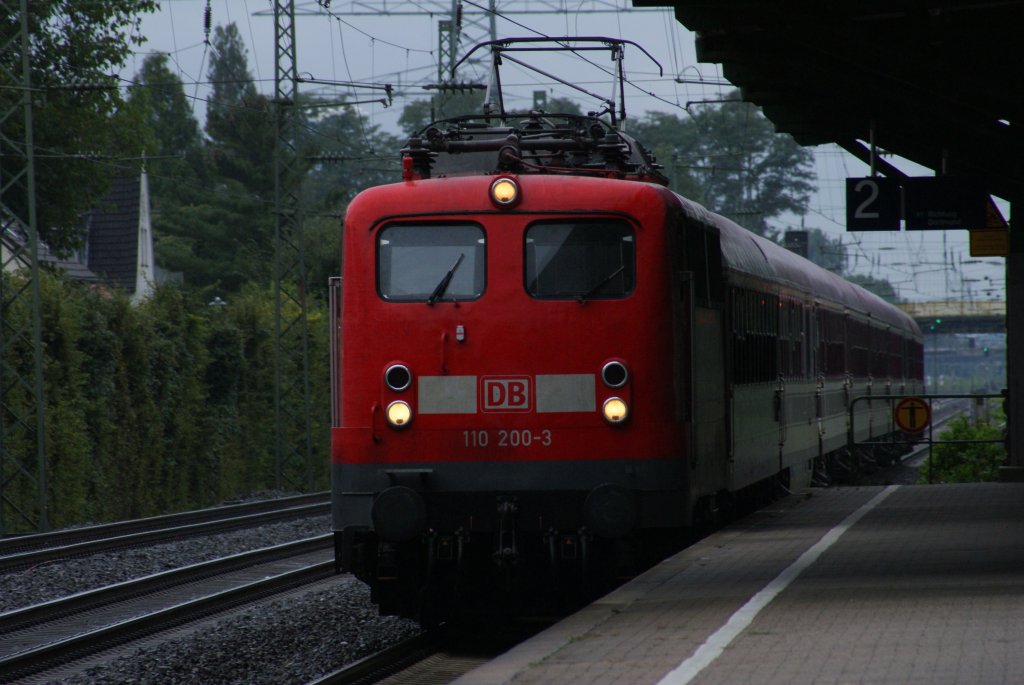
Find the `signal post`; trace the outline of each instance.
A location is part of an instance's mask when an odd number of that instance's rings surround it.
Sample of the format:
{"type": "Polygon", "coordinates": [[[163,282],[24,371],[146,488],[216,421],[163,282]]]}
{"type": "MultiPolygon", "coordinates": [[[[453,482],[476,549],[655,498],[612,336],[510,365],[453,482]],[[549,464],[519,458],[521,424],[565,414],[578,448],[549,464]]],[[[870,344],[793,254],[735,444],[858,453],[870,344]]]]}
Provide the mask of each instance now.
{"type": "Polygon", "coordinates": [[[1015,354],[1015,350],[1024,344],[1024,223],[1013,210],[1019,206],[1019,198],[1011,198],[1010,247],[1006,260],[1007,322],[1007,381],[1008,397],[1005,408],[1007,420],[1008,446],[1007,464],[1000,470],[1001,481],[1024,481],[1024,355],[1015,354]]]}

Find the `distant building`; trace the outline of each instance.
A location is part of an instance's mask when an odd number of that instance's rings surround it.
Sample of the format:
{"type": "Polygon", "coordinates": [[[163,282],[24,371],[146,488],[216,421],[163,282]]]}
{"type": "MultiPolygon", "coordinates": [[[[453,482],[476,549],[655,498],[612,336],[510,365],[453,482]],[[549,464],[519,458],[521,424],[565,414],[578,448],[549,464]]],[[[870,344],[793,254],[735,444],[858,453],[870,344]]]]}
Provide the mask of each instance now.
{"type": "Polygon", "coordinates": [[[13,230],[14,222],[5,215],[3,218],[4,229],[0,236],[0,262],[2,262],[4,271],[12,272],[29,267],[25,257],[19,254],[23,247],[22,241],[19,240],[13,230]]]}
{"type": "Polygon", "coordinates": [[[127,176],[113,178],[107,195],[96,208],[87,213],[85,218],[86,244],[83,262],[101,283],[117,286],[132,295],[132,302],[144,300],[151,295],[156,284],[182,280],[181,274],[162,270],[155,264],[147,172],[143,169],[139,177],[127,176]]]}
{"type": "MultiPolygon", "coordinates": [[[[0,245],[4,270],[10,272],[16,272],[30,267],[30,259],[26,242],[27,238],[14,226],[18,224],[13,220],[8,220],[0,237],[0,245]]],[[[40,265],[51,265],[65,272],[73,279],[83,281],[94,282],[98,280],[96,275],[83,263],[78,259],[77,255],[66,259],[62,259],[52,254],[45,243],[40,242],[38,246],[40,265]]]]}
{"type": "MultiPolygon", "coordinates": [[[[44,244],[39,245],[39,259],[41,264],[49,264],[67,273],[70,278],[119,288],[130,294],[133,304],[152,296],[155,284],[167,282],[182,282],[182,275],[178,272],[168,272],[155,265],[147,172],[143,169],[139,175],[114,177],[107,195],[95,208],[87,212],[83,219],[85,242],[83,250],[69,259],[61,259],[52,254],[44,244]]],[[[4,262],[10,268],[27,267],[27,254],[11,261],[10,255],[16,253],[25,238],[9,230],[2,234],[4,262]]]]}

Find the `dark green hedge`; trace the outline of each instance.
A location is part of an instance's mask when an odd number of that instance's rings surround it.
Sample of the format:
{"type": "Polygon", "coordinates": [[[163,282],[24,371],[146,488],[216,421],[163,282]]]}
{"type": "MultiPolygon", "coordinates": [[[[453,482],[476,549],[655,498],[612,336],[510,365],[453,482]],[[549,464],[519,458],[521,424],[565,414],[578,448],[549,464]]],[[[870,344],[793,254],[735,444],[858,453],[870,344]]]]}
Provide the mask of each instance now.
{"type": "MultiPolygon", "coordinates": [[[[198,507],[276,486],[274,414],[274,292],[266,290],[247,289],[222,306],[209,306],[203,297],[169,286],[161,287],[149,301],[133,306],[125,295],[45,275],[41,279],[49,517],[53,526],[131,518],[198,507]]],[[[328,483],[329,399],[325,307],[317,302],[308,311],[311,374],[315,489],[326,489],[328,483]]],[[[17,456],[32,459],[31,433],[22,435],[14,420],[31,394],[7,380],[3,388],[6,411],[5,497],[32,510],[35,493],[29,479],[7,480],[17,456]]],[[[30,375],[32,358],[27,343],[8,338],[5,362],[30,375]]],[[[288,460],[284,483],[306,484],[304,465],[288,460]]],[[[25,307],[7,307],[8,323],[28,322],[25,307]]],[[[285,367],[282,387],[294,384],[302,370],[285,367]]],[[[20,287],[17,277],[5,276],[4,289],[20,287]]],[[[8,533],[18,527],[10,511],[5,510],[8,533]]],[[[286,435],[291,444],[302,445],[302,435],[286,435]]]]}

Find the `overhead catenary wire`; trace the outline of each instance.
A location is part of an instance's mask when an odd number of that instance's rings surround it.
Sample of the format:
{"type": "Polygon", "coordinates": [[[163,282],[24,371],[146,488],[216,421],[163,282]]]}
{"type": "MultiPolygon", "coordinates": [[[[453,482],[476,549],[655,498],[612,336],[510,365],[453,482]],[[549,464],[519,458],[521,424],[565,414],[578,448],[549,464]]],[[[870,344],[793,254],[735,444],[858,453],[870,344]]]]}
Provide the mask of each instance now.
{"type": "MultiPolygon", "coordinates": [[[[679,112],[681,101],[719,97],[731,87],[711,65],[688,64],[681,56],[677,62],[675,55],[681,28],[669,17],[659,25],[664,31],[671,78],[664,80],[650,79],[631,71],[629,78],[631,91],[636,92],[634,84],[639,86],[641,93],[650,92],[668,102],[665,107],[668,111],[679,112]]],[[[347,22],[374,37],[373,72],[394,49],[402,49],[393,61],[398,68],[385,75],[373,73],[370,79],[354,72],[360,68],[352,62],[352,75],[364,81],[388,81],[402,84],[402,88],[396,89],[395,100],[397,108],[418,97],[413,86],[429,84],[434,64],[415,67],[418,55],[429,55],[432,63],[437,47],[428,43],[425,50],[415,51],[420,47],[409,41],[390,41],[403,44],[398,48],[387,47],[378,39],[390,37],[370,28],[374,19],[365,17],[353,18],[343,17],[347,22]]],[[[841,167],[853,159],[835,146],[819,146],[814,150],[819,166],[818,176],[819,192],[814,196],[810,213],[814,223],[832,237],[845,233],[845,206],[843,202],[843,178],[862,174],[841,167]]],[[[910,236],[904,232],[893,240],[876,235],[845,234],[844,238],[852,262],[859,253],[857,269],[870,268],[872,274],[897,278],[895,270],[886,265],[895,259],[894,254],[927,250],[931,252],[926,235],[910,236]],[[882,258],[869,267],[865,256],[869,253],[882,254],[882,258]],[[897,248],[890,251],[878,252],[880,246],[897,248]]],[[[178,52],[172,57],[186,56],[193,61],[200,53],[194,52],[199,44],[179,48],[183,34],[179,30],[173,47],[178,52]]],[[[355,34],[336,20],[329,22],[335,29],[329,32],[335,39],[340,35],[350,36],[355,34]]],[[[966,246],[961,247],[960,239],[967,236],[951,235],[951,248],[953,257],[966,251],[966,246]]],[[[165,5],[180,19],[180,7],[189,1],[196,4],[197,0],[172,0],[165,5]]],[[[583,14],[577,14],[570,18],[566,13],[564,27],[583,26],[583,14]]],[[[326,98],[338,92],[338,88],[325,86],[315,91],[326,98]]],[[[344,7],[337,1],[331,4],[331,11],[337,15],[344,14],[344,7]]],[[[183,78],[191,92],[202,78],[183,78]]],[[[436,31],[432,30],[418,34],[436,43],[436,31]]],[[[772,219],[772,226],[787,227],[787,218],[772,219]]],[[[533,78],[528,83],[549,89],[554,86],[533,78]]],[[[376,116],[380,109],[371,105],[362,113],[376,116]]],[[[433,23],[438,14],[431,15],[426,10],[423,16],[433,23]]],[[[321,75],[334,73],[325,63],[321,75]]],[[[991,270],[999,268],[986,265],[970,268],[991,270]]],[[[362,66],[363,71],[372,60],[367,59],[362,66]]],[[[652,98],[651,103],[657,108],[660,104],[652,98]]],[[[624,26],[625,17],[616,17],[624,26]]],[[[499,14],[500,20],[505,22],[505,14],[499,14]]],[[[523,27],[532,22],[517,22],[523,27]]],[[[333,53],[340,60],[340,50],[333,53]]],[[[345,73],[338,64],[338,74],[345,73]]],[[[487,4],[476,1],[478,7],[487,4]]],[[[201,97],[204,84],[198,90],[201,97]]]]}
{"type": "MultiPolygon", "coordinates": [[[[552,36],[513,19],[497,10],[493,10],[495,15],[512,24],[518,27],[535,34],[540,37],[553,40],[552,36]]],[[[635,89],[671,107],[686,110],[679,107],[677,103],[661,97],[650,91],[647,91],[637,86],[635,82],[628,78],[624,78],[625,83],[635,89]]],[[[615,73],[598,64],[581,54],[573,51],[571,45],[563,44],[567,49],[574,54],[582,61],[592,66],[614,78],[618,76],[615,73]]],[[[463,0],[461,1],[487,12],[491,12],[490,8],[477,3],[472,0],[463,0]]]]}
{"type": "MultiPolygon", "coordinates": [[[[334,19],[339,22],[339,28],[342,22],[348,26],[352,26],[358,30],[364,35],[371,37],[375,46],[377,43],[395,45],[395,44],[383,40],[369,31],[364,30],[354,26],[351,22],[347,22],[340,18],[332,9],[327,16],[334,19]]],[[[406,60],[408,61],[410,53],[418,51],[423,54],[433,55],[433,50],[418,50],[410,46],[399,46],[402,50],[406,60]]],[[[664,96],[644,88],[640,88],[641,91],[647,93],[652,97],[659,98],[666,103],[672,106],[677,106],[676,103],[671,102],[664,96]]],[[[637,88],[641,80],[631,77],[628,81],[631,88],[637,88]]],[[[183,78],[183,82],[193,84],[202,82],[202,78],[183,78]]],[[[401,76],[402,72],[398,72],[400,81],[405,83],[406,79],[401,76]]],[[[504,14],[498,13],[504,19],[508,19],[504,14]]],[[[519,25],[525,27],[526,25],[519,22],[514,22],[519,25]]],[[[180,73],[185,74],[185,70],[180,68],[179,64],[180,73]]],[[[533,31],[538,34],[543,36],[543,32],[537,31],[533,31]]],[[[250,24],[250,35],[252,34],[251,23],[250,24]]],[[[257,58],[256,63],[258,67],[259,62],[257,58]]],[[[200,100],[194,100],[195,103],[200,100]]]]}

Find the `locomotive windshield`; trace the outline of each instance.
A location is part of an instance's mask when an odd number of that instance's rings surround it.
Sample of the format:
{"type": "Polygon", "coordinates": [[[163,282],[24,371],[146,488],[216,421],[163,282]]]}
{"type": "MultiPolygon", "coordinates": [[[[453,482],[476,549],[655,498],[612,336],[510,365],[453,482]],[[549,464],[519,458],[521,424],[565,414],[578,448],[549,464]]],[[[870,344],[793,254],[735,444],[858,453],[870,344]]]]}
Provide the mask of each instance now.
{"type": "Polygon", "coordinates": [[[378,235],[378,292],[387,301],[408,302],[464,301],[477,299],[482,295],[485,285],[485,236],[482,228],[474,224],[393,224],[383,228],[378,235]]]}
{"type": "Polygon", "coordinates": [[[537,222],[528,228],[525,235],[525,281],[528,294],[539,299],[618,299],[630,295],[635,285],[635,253],[634,232],[627,222],[614,220],[537,222]]]}

